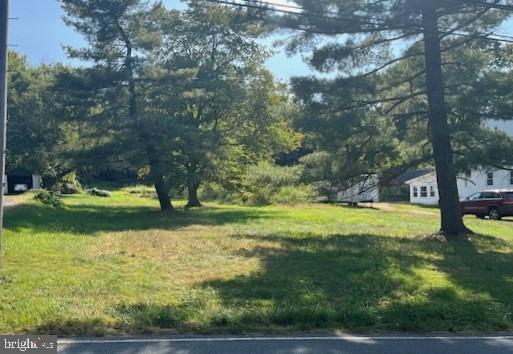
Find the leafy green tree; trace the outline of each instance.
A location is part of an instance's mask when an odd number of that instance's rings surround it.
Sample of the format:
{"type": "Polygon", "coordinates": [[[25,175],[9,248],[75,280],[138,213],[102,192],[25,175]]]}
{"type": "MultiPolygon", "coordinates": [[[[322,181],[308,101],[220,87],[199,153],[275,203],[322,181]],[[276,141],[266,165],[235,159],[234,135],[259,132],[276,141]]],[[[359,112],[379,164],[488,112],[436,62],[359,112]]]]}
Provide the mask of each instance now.
{"type": "Polygon", "coordinates": [[[166,10],[160,3],[150,7],[137,0],[63,0],[67,23],[83,34],[89,45],[82,49],[69,49],[70,56],[91,62],[91,66],[63,74],[59,81],[61,91],[69,98],[65,114],[82,123],[84,152],[82,156],[84,163],[97,164],[99,158],[124,160],[139,170],[141,177],[155,185],[162,210],[172,210],[169,192],[187,188],[189,196],[189,207],[201,205],[196,192],[203,181],[219,178],[220,161],[235,152],[245,151],[245,156],[268,156],[279,147],[291,144],[294,133],[288,128],[288,117],[280,115],[278,105],[288,103],[283,93],[278,93],[271,75],[261,68],[265,52],[254,38],[260,30],[251,18],[241,16],[241,12],[199,1],[190,1],[187,11],[166,10]],[[231,149],[235,146],[244,146],[244,149],[231,149]]]}
{"type": "Polygon", "coordinates": [[[7,169],[24,168],[42,175],[45,186],[51,188],[63,177],[75,169],[74,161],[65,153],[76,141],[75,126],[59,118],[57,113],[59,105],[59,95],[53,88],[56,76],[67,69],[59,65],[52,66],[46,65],[35,67],[29,66],[26,57],[11,51],[9,55],[8,126],[8,142],[7,169]]]}
{"type": "Polygon", "coordinates": [[[163,46],[152,53],[150,69],[156,74],[156,80],[148,83],[149,96],[153,97],[152,110],[173,118],[178,139],[180,159],[186,172],[186,185],[188,193],[188,207],[201,206],[198,196],[198,189],[203,182],[221,179],[223,163],[234,153],[240,158],[242,150],[247,160],[244,165],[268,158],[279,149],[288,149],[294,134],[288,127],[288,117],[280,109],[289,103],[282,88],[276,85],[270,73],[261,67],[266,54],[264,48],[257,44],[254,37],[259,33],[259,27],[252,21],[242,17],[240,11],[199,1],[190,1],[188,10],[181,13],[170,11],[163,22],[163,46]],[[180,82],[168,79],[174,76],[181,76],[180,82]],[[233,149],[236,145],[243,149],[233,149]]]}

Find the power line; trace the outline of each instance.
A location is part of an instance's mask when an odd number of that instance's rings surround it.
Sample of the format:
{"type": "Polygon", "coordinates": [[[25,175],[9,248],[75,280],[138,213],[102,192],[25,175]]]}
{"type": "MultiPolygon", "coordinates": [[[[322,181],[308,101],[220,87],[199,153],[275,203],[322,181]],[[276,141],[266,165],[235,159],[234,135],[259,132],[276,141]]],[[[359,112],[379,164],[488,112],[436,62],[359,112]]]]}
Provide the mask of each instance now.
{"type": "Polygon", "coordinates": [[[464,4],[473,5],[486,8],[502,10],[511,11],[513,11],[513,5],[509,5],[497,3],[497,2],[493,3],[485,2],[487,1],[471,0],[450,0],[451,2],[456,3],[464,4]]]}
{"type": "MultiPolygon", "coordinates": [[[[501,38],[506,40],[506,42],[513,41],[513,36],[509,35],[495,33],[485,34],[491,40],[497,40],[501,38]]],[[[300,7],[286,4],[276,4],[268,2],[262,1],[258,2],[266,5],[270,5],[280,7],[290,8],[304,11],[305,9],[300,7]]],[[[449,27],[439,27],[447,33],[453,32],[457,35],[462,36],[474,36],[469,33],[458,32],[454,32],[454,29],[449,27]]],[[[368,19],[379,21],[383,24],[387,23],[387,20],[368,16],[357,15],[358,17],[368,19]]],[[[327,14],[331,14],[337,16],[340,14],[332,11],[328,11],[327,14]]],[[[420,30],[422,30],[422,26],[420,24],[415,26],[420,30]]],[[[459,0],[460,2],[464,2],[466,0],[459,0]]],[[[469,0],[476,3],[480,1],[475,1],[469,0]]],[[[251,0],[244,0],[248,2],[251,0]]]]}
{"type": "MultiPolygon", "coordinates": [[[[208,2],[227,5],[249,8],[303,17],[308,18],[316,18],[344,23],[347,21],[353,21],[362,19],[361,15],[355,15],[350,18],[345,19],[339,16],[336,17],[318,14],[309,14],[304,12],[305,9],[298,6],[271,3],[263,1],[258,1],[258,3],[263,5],[256,5],[246,0],[246,3],[237,2],[226,0],[204,0],[208,2]],[[272,7],[270,6],[283,7],[298,10],[302,10],[302,12],[296,12],[272,7]]],[[[513,36],[493,33],[483,34],[473,34],[456,31],[452,29],[448,29],[439,33],[443,35],[450,35],[494,41],[498,42],[513,43],[513,36]]],[[[389,21],[383,19],[368,17],[363,17],[363,21],[357,21],[361,24],[364,24],[376,26],[390,26],[389,21]],[[379,22],[369,22],[369,20],[377,21],[379,22]]],[[[391,31],[393,30],[406,29],[415,30],[421,32],[425,31],[421,25],[412,24],[399,27],[400,28],[387,28],[391,31]]]]}
{"type": "MultiPolygon", "coordinates": [[[[293,15],[309,18],[314,18],[337,21],[337,22],[348,21],[354,21],[355,19],[363,19],[366,21],[359,21],[363,24],[376,25],[385,24],[385,20],[374,18],[365,18],[361,16],[357,16],[344,18],[340,17],[329,16],[325,14],[309,14],[304,12],[304,8],[297,6],[281,4],[277,4],[264,1],[258,1],[259,6],[254,3],[252,3],[248,0],[244,3],[227,0],[204,0],[213,3],[256,9],[264,11],[275,12],[284,14],[293,15]],[[371,22],[371,20],[379,21],[382,23],[371,22]],[[301,10],[301,12],[290,11],[292,10],[301,10]],[[283,8],[287,8],[289,10],[281,9],[283,8]]],[[[335,14],[332,11],[331,14],[335,14]]]]}
{"type": "MultiPolygon", "coordinates": [[[[294,10],[298,10],[304,13],[305,8],[296,5],[286,4],[277,4],[272,2],[259,0],[254,3],[276,8],[282,8],[294,10]]],[[[339,13],[334,11],[330,11],[322,10],[325,15],[315,14],[311,14],[308,16],[323,16],[323,19],[327,15],[331,15],[334,17],[327,17],[331,19],[336,17],[341,18],[339,13]]],[[[362,19],[378,21],[383,23],[387,22],[387,20],[370,16],[358,15],[358,18],[362,19]]],[[[251,0],[242,0],[249,4],[251,4],[251,0]]]]}

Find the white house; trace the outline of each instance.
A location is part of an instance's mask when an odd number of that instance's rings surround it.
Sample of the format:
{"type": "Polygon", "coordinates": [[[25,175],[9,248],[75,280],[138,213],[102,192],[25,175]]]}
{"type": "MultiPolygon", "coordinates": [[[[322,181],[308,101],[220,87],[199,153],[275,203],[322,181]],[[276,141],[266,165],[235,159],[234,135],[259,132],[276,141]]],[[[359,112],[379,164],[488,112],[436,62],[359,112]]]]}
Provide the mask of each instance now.
{"type": "Polygon", "coordinates": [[[430,172],[426,174],[418,177],[417,177],[406,182],[410,187],[410,202],[414,204],[434,205],[438,204],[439,196],[435,172],[430,172]]]}
{"type": "MultiPolygon", "coordinates": [[[[460,199],[464,199],[473,194],[485,190],[509,189],[513,190],[513,171],[491,168],[483,168],[470,171],[468,173],[458,176],[457,182],[460,199]]],[[[430,172],[406,182],[410,187],[410,202],[417,204],[434,205],[438,204],[439,199],[437,182],[435,172],[430,172]]],[[[499,130],[504,132],[513,137],[513,121],[509,120],[505,121],[497,120],[489,120],[484,123],[484,127],[493,130],[499,130]]]]}
{"type": "MultiPolygon", "coordinates": [[[[475,169],[466,174],[458,176],[457,182],[460,199],[464,199],[477,192],[485,190],[513,189],[513,171],[494,169],[475,169]]],[[[438,205],[439,197],[436,176],[436,172],[431,172],[406,182],[410,187],[410,202],[415,204],[434,205],[438,205]]]]}

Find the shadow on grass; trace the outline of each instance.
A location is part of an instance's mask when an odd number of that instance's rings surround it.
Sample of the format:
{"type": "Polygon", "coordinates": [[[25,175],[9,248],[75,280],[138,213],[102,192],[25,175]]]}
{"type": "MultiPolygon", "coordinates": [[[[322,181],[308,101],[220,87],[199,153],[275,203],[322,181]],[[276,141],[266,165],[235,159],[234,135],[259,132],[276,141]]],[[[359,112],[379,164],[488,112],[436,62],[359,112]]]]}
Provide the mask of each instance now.
{"type": "Polygon", "coordinates": [[[207,207],[200,209],[179,209],[174,213],[163,213],[151,207],[127,207],[115,208],[107,206],[89,205],[67,206],[61,209],[35,205],[25,205],[11,211],[6,218],[6,230],[19,231],[23,229],[29,229],[39,232],[64,232],[68,233],[93,236],[99,232],[160,229],[169,230],[177,229],[193,225],[210,225],[243,224],[253,220],[279,217],[279,211],[264,211],[250,208],[233,210],[224,208],[207,207]]]}
{"type": "MultiPolygon", "coordinates": [[[[326,330],[341,329],[358,332],[379,331],[492,331],[513,329],[513,257],[510,243],[488,236],[478,236],[470,243],[442,243],[437,241],[390,237],[375,235],[284,235],[240,234],[234,238],[251,241],[255,248],[238,250],[234,257],[257,259],[260,264],[259,270],[249,275],[203,282],[188,290],[195,296],[184,296],[178,304],[166,304],[148,295],[148,303],[117,303],[110,308],[113,321],[108,323],[94,319],[81,320],[63,319],[57,315],[37,327],[38,333],[93,334],[120,332],[139,333],[159,329],[176,329],[183,332],[214,333],[281,332],[322,329],[326,330]]],[[[30,205],[13,210],[7,218],[7,228],[11,230],[26,228],[50,232],[63,231],[81,234],[94,234],[101,231],[172,229],[193,225],[217,225],[243,223],[258,219],[277,219],[280,212],[257,209],[239,209],[209,208],[185,211],[179,211],[177,215],[164,215],[149,208],[139,207],[112,209],[108,207],[82,205],[60,210],[30,205]]]]}
{"type": "Polygon", "coordinates": [[[500,246],[501,241],[485,236],[483,245],[455,244],[367,235],[333,235],[321,238],[314,236],[297,238],[276,236],[241,236],[237,237],[256,239],[262,246],[249,251],[239,251],[238,255],[260,259],[262,266],[260,271],[249,276],[206,282],[197,286],[195,300],[184,300],[178,305],[164,305],[152,303],[119,304],[114,310],[123,331],[139,333],[149,329],[175,329],[182,332],[213,333],[280,333],[293,331],[342,329],[354,332],[399,331],[429,332],[434,331],[484,331],[511,330],[513,326],[513,258],[511,254],[499,253],[484,245],[491,243],[500,246]],[[201,296],[201,294],[215,294],[215,299],[201,296]],[[209,307],[210,302],[219,303],[219,306],[209,307]]]}
{"type": "MultiPolygon", "coordinates": [[[[488,247],[482,251],[470,243],[443,244],[436,241],[424,241],[373,236],[349,235],[334,235],[321,239],[313,236],[299,239],[274,236],[260,237],[261,241],[279,242],[280,249],[260,247],[247,256],[260,258],[262,262],[262,271],[252,276],[206,283],[204,286],[216,289],[226,308],[235,311],[246,308],[251,310],[240,312],[230,327],[246,326],[251,322],[254,326],[273,327],[290,327],[298,329],[327,328],[340,328],[352,330],[451,331],[476,330],[493,331],[513,328],[512,306],[513,298],[513,255],[499,253],[488,247]],[[269,304],[267,312],[261,313],[258,304],[269,304]]],[[[484,236],[481,242],[503,246],[503,241],[484,236]]]]}

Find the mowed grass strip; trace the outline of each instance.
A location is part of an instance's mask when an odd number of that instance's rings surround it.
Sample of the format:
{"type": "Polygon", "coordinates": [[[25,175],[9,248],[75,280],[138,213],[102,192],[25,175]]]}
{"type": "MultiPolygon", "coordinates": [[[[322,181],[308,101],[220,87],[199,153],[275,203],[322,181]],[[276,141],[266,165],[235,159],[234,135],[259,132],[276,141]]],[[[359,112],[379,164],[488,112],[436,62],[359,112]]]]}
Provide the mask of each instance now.
{"type": "Polygon", "coordinates": [[[112,199],[81,196],[65,198],[64,208],[54,209],[31,202],[7,211],[3,277],[0,286],[0,333],[30,332],[75,335],[96,335],[155,332],[161,330],[204,333],[287,333],[309,330],[368,332],[391,331],[421,331],[489,332],[513,329],[513,221],[492,222],[468,218],[467,223],[479,235],[467,246],[422,240],[419,236],[437,231],[437,210],[403,205],[386,205],[376,209],[318,205],[246,207],[209,204],[203,209],[181,210],[170,216],[157,211],[155,200],[117,192],[112,199]]]}

